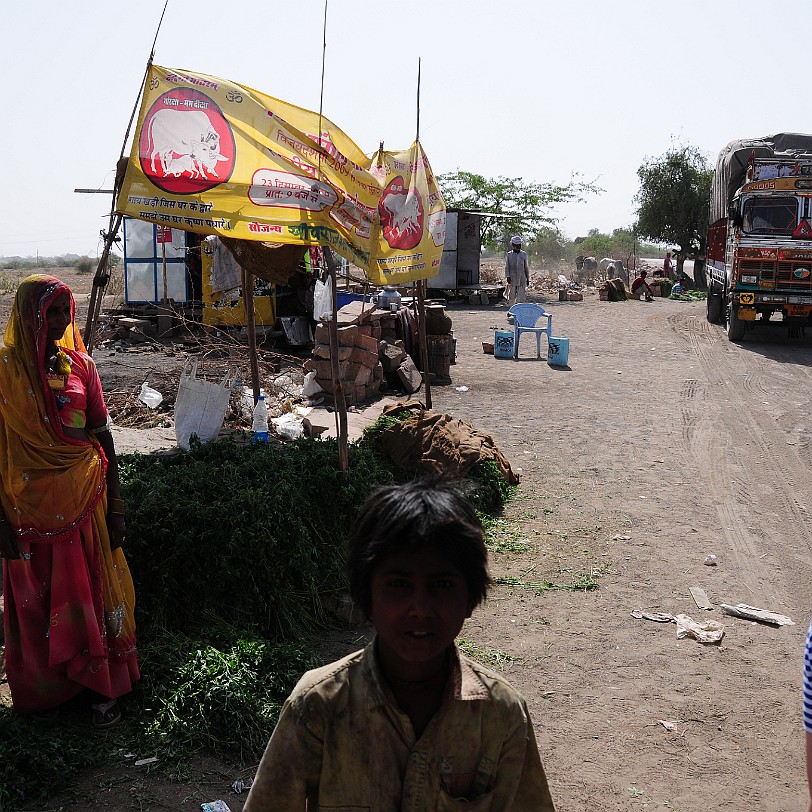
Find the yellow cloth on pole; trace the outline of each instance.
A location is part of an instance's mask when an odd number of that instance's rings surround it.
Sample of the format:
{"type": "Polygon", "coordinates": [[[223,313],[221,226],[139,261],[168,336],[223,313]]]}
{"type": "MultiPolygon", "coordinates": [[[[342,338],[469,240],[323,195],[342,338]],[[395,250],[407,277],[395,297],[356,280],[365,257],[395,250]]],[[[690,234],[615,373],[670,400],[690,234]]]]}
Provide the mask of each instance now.
{"type": "Polygon", "coordinates": [[[287,244],[326,245],[365,270],[373,284],[400,284],[434,276],[439,270],[445,233],[445,206],[427,157],[417,140],[407,151],[380,151],[370,158],[330,119],[230,81],[211,76],[153,65],[150,69],[141,104],[133,146],[116,208],[121,214],[196,233],[287,244]]]}

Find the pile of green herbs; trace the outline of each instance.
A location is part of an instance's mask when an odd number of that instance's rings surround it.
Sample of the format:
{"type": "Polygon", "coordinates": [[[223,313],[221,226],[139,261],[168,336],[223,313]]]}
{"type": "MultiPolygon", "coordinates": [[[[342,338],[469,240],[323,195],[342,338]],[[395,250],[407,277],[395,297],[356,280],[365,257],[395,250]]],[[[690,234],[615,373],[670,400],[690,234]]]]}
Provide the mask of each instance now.
{"type": "Polygon", "coordinates": [[[682,293],[671,293],[669,298],[673,300],[685,301],[689,302],[702,301],[707,299],[707,290],[685,290],[684,288],[682,293]]]}
{"type": "Polygon", "coordinates": [[[337,442],[304,439],[288,445],[221,442],[195,446],[191,452],[163,457],[133,455],[122,458],[120,466],[128,515],[128,560],[135,579],[141,629],[159,628],[185,632],[204,631],[213,615],[238,628],[249,630],[268,639],[299,640],[313,633],[325,620],[324,599],[346,593],[347,581],[344,569],[344,540],[363,500],[376,486],[395,482],[395,471],[365,444],[350,444],[348,475],[339,471],[337,442]]]}
{"type": "MultiPolygon", "coordinates": [[[[275,724],[281,705],[303,672],[320,664],[308,641],[329,622],[325,606],[330,597],[347,593],[343,540],[364,499],[376,486],[406,481],[416,473],[398,470],[377,451],[375,438],[393,422],[383,417],[349,452],[349,475],[340,471],[336,442],[305,439],[284,446],[225,441],[203,446],[194,442],[191,451],[164,456],[122,455],[119,461],[123,495],[127,503],[127,555],[136,588],[141,680],[123,702],[123,723],[101,735],[91,727],[87,701],[70,702],[53,725],[44,725],[0,707],[0,809],[10,812],[26,804],[47,799],[66,787],[79,769],[112,762],[120,769],[140,758],[158,757],[155,767],[180,778],[194,755],[208,752],[242,765],[257,762],[275,724]]],[[[499,512],[513,491],[494,462],[476,465],[462,486],[483,516],[499,512]]]]}

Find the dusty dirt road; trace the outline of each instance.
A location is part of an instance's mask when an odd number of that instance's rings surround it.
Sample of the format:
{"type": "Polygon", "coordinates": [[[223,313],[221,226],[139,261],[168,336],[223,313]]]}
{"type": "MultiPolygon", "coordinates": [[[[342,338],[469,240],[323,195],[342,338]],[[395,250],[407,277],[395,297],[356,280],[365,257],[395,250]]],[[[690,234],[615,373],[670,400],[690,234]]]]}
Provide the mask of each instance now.
{"type": "Polygon", "coordinates": [[[584,593],[500,587],[465,633],[482,645],[519,658],[505,670],[528,697],[559,810],[787,810],[804,808],[805,785],[799,708],[801,657],[811,606],[812,472],[810,401],[812,378],[812,340],[788,340],[781,325],[764,325],[737,346],[705,319],[704,305],[671,301],[605,303],[589,297],[582,303],[544,302],[553,315],[553,334],[571,337],[569,370],[556,369],[533,359],[532,339],[522,338],[519,362],[482,356],[480,342],[490,324],[502,327],[504,309],[452,313],[460,351],[453,386],[434,390],[434,405],[493,433],[506,454],[525,470],[519,496],[506,510],[531,544],[527,553],[495,555],[494,572],[525,582],[582,580],[595,573],[600,588],[584,593]],[[727,630],[721,646],[676,639],[675,624],[633,619],[630,613],[640,609],[721,621],[727,630]],[[796,625],[777,628],[725,616],[717,606],[722,603],[759,606],[790,616],[796,625]],[[688,591],[691,586],[703,587],[716,609],[700,611],[688,591]],[[702,564],[711,552],[717,556],[717,567],[702,564]]]}
{"type": "MultiPolygon", "coordinates": [[[[743,810],[779,812],[804,808],[805,786],[800,708],[801,662],[805,631],[812,609],[812,448],[812,339],[788,339],[780,325],[764,325],[736,346],[705,320],[704,305],[672,301],[607,303],[588,293],[582,303],[532,296],[553,312],[553,332],[571,338],[569,368],[554,368],[534,357],[534,341],[523,337],[518,362],[483,354],[481,342],[507,326],[504,305],[485,307],[451,306],[458,351],[450,385],[433,387],[433,406],[489,432],[524,475],[516,499],[507,507],[503,551],[492,555],[493,574],[515,583],[500,584],[463,630],[463,637],[500,661],[498,666],[527,697],[558,811],[592,810],[743,810]],[[631,617],[636,609],[722,621],[727,632],[720,646],[677,639],[675,625],[631,617]],[[747,603],[789,615],[796,625],[777,628],[724,616],[717,605],[747,603]],[[703,587],[715,609],[699,610],[688,590],[703,587]],[[598,585],[588,592],[565,588],[569,584],[598,585]],[[717,555],[717,567],[702,564],[709,553],[717,555]]],[[[122,765],[132,776],[117,793],[108,791],[65,810],[199,809],[199,803],[221,797],[237,812],[245,798],[231,793],[232,765],[209,763],[186,785],[171,785],[122,765]]],[[[358,647],[358,633],[330,647],[335,656],[358,647]]],[[[97,773],[81,783],[88,794],[105,777],[97,773]]]]}

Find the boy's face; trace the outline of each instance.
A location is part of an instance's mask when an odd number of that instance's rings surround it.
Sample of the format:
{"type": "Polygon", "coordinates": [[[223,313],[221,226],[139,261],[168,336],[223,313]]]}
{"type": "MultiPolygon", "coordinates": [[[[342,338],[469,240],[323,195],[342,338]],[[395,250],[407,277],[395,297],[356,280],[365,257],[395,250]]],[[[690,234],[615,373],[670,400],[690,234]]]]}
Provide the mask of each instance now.
{"type": "Polygon", "coordinates": [[[471,614],[469,591],[465,577],[436,549],[424,549],[418,552],[393,553],[382,560],[373,571],[371,586],[372,621],[376,629],[378,640],[378,650],[385,673],[389,676],[406,680],[415,680],[434,675],[444,664],[447,650],[459,633],[465,621],[471,614]]]}

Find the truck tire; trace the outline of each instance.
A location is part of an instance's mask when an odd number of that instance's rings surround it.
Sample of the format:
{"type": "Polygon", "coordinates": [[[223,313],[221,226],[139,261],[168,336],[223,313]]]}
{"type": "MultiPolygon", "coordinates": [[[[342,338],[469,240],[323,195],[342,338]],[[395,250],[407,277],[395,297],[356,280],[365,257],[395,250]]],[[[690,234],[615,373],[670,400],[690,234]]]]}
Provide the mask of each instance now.
{"type": "Polygon", "coordinates": [[[723,295],[721,291],[709,291],[707,299],[707,322],[714,324],[719,324],[722,320],[723,295]]]}
{"type": "Polygon", "coordinates": [[[738,309],[730,305],[727,315],[727,333],[729,341],[734,342],[739,342],[743,339],[746,325],[738,316],[738,309]]]}

